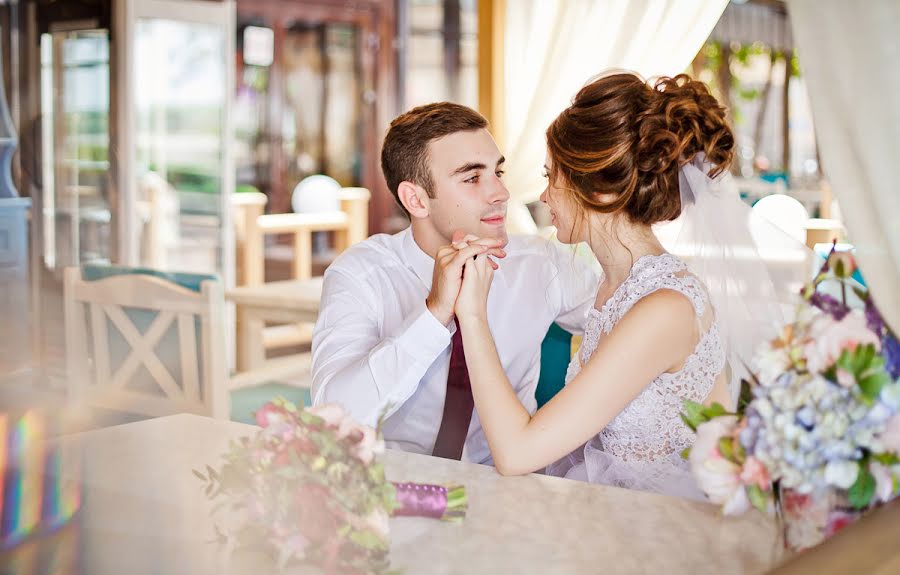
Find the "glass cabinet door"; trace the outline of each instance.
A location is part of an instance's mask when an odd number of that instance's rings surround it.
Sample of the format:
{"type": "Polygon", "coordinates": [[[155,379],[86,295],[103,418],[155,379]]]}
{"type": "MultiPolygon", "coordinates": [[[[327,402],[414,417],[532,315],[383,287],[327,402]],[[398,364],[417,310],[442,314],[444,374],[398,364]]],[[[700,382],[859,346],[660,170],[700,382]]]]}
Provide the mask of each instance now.
{"type": "Polygon", "coordinates": [[[228,286],[233,283],[233,232],[231,228],[230,201],[234,188],[233,161],[231,157],[231,106],[233,87],[232,67],[234,6],[232,2],[135,0],[129,47],[134,59],[125,79],[126,105],[123,139],[127,148],[123,203],[129,206],[125,255],[136,264],[163,270],[214,273],[221,275],[228,286]]]}

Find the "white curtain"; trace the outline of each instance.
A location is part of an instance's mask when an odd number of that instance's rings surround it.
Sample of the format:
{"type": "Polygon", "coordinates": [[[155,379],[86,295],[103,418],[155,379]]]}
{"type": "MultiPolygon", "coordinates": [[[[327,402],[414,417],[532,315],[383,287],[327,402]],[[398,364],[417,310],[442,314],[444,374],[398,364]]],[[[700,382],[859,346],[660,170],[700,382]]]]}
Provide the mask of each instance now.
{"type": "Polygon", "coordinates": [[[824,171],[839,202],[849,235],[857,250],[857,258],[872,294],[887,322],[896,330],[900,329],[900,35],[900,0],[868,0],[864,2],[847,2],[843,0],[790,0],[788,7],[801,67],[808,89],[824,171]]]}
{"type": "Polygon", "coordinates": [[[729,0],[511,0],[506,3],[504,132],[498,135],[508,161],[506,181],[511,193],[509,224],[513,231],[525,232],[534,230],[534,224],[524,204],[537,199],[544,185],[541,174],[545,151],[545,131],[549,124],[569,103],[579,89],[595,75],[613,68],[633,70],[647,77],[658,75],[674,75],[685,70],[711,32],[729,0]]]}

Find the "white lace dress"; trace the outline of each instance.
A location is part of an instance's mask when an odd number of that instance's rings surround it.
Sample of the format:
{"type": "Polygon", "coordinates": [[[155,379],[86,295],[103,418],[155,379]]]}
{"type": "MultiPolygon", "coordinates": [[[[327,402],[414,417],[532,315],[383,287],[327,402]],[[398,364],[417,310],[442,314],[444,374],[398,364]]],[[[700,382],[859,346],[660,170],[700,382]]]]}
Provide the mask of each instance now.
{"type": "Polygon", "coordinates": [[[660,375],[597,435],[576,451],[547,468],[548,474],[591,482],[703,500],[703,496],[692,479],[687,463],[681,456],[682,451],[693,444],[694,434],[680,419],[683,399],[704,402],[726,364],[724,345],[717,321],[703,322],[704,315],[712,310],[705,287],[676,256],[664,254],[644,256],[635,263],[628,277],[600,310],[591,309],[582,346],[570,364],[566,379],[567,383],[574,378],[596,349],[599,343],[640,299],[660,289],[674,290],[686,296],[692,302],[701,326],[710,325],[680,371],[660,375]]]}

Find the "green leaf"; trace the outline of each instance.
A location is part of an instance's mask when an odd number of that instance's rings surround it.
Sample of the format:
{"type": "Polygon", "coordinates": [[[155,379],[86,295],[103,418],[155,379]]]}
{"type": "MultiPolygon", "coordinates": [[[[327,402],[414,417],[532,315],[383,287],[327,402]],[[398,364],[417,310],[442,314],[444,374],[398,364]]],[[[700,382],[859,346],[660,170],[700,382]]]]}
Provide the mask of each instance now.
{"type": "Polygon", "coordinates": [[[707,421],[719,416],[726,415],[729,413],[722,405],[715,401],[713,404],[703,410],[703,414],[706,418],[707,421]]]}
{"type": "Polygon", "coordinates": [[[848,491],[848,500],[851,506],[857,509],[863,509],[868,506],[874,494],[876,484],[875,479],[869,470],[867,465],[860,464],[859,471],[856,482],[852,485],[848,491]]]}
{"type": "Polygon", "coordinates": [[[738,401],[737,412],[740,413],[744,413],[747,407],[753,401],[753,394],[751,384],[748,380],[742,380],[738,401]]]}
{"type": "Polygon", "coordinates": [[[686,447],[681,453],[681,457],[686,460],[688,459],[690,455],[691,449],[690,447],[686,447]]]}
{"type": "Polygon", "coordinates": [[[682,419],[694,432],[700,424],[705,422],[706,420],[703,414],[705,408],[702,404],[688,400],[684,400],[683,405],[683,411],[681,414],[682,419]]]}
{"type": "Polygon", "coordinates": [[[730,461],[735,462],[735,459],[733,449],[733,443],[731,437],[721,437],[718,442],[718,448],[720,453],[726,460],[730,461]]]}
{"type": "Polygon", "coordinates": [[[858,384],[864,395],[868,398],[872,400],[876,399],[879,395],[883,387],[891,383],[890,376],[883,368],[877,371],[863,375],[861,378],[858,378],[858,384]]]}
{"type": "Polygon", "coordinates": [[[750,501],[753,506],[762,513],[766,513],[768,511],[769,497],[758,485],[747,486],[747,494],[750,501]]]}
{"type": "Polygon", "coordinates": [[[372,531],[366,530],[364,531],[353,531],[349,536],[350,540],[359,546],[371,550],[382,549],[386,547],[386,542],[381,536],[372,531]]]}
{"type": "Polygon", "coordinates": [[[900,464],[900,455],[892,453],[881,453],[879,454],[873,454],[871,457],[876,461],[884,465],[890,466],[900,464]]]}

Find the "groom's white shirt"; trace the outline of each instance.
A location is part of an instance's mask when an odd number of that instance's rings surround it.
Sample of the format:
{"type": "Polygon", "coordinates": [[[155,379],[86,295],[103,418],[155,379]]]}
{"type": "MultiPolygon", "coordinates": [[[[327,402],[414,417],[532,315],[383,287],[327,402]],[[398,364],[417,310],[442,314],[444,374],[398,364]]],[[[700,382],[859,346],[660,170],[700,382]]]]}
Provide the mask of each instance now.
{"type": "MultiPolygon", "coordinates": [[[[339,403],[361,422],[374,425],[383,410],[386,414],[383,430],[388,447],[424,454],[432,453],[442,416],[454,324],[443,326],[424,306],[432,283],[433,260],[418,247],[409,228],[395,235],[376,235],[344,252],[325,272],[321,307],[312,342],[313,404],[339,403]]],[[[495,274],[488,300],[488,319],[503,367],[524,406],[533,414],[536,407],[534,394],[539,375],[541,342],[554,321],[570,332],[581,333],[597,287],[598,277],[572,250],[535,236],[512,236],[506,249],[508,254],[495,274]]],[[[475,411],[472,416],[462,460],[491,463],[490,452],[475,411]]]]}

